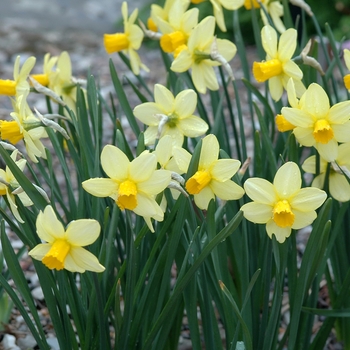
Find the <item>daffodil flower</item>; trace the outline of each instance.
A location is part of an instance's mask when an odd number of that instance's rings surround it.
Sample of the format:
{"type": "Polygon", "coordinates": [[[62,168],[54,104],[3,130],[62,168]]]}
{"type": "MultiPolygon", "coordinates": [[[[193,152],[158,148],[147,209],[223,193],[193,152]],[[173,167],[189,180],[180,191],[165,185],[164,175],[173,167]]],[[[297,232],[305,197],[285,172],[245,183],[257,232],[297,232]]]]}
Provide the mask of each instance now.
{"type": "Polygon", "coordinates": [[[254,62],[253,67],[253,75],[258,82],[264,82],[268,80],[270,94],[275,101],[279,100],[283,93],[283,89],[285,89],[290,78],[292,78],[296,87],[297,95],[300,96],[305,90],[304,86],[301,81],[303,74],[300,68],[292,61],[292,57],[295,51],[297,43],[297,31],[291,28],[283,32],[278,43],[277,36],[277,32],[271,26],[267,25],[262,28],[261,35],[263,47],[266,53],[266,61],[260,62],[254,62]]]}
{"type": "MultiPolygon", "coordinates": [[[[282,20],[281,19],[284,13],[283,6],[278,0],[260,0],[259,2],[256,0],[245,0],[244,5],[247,10],[251,10],[252,7],[256,8],[264,8],[271,18],[274,25],[279,32],[283,33],[286,29],[282,20]]],[[[269,23],[268,19],[265,14],[265,12],[261,9],[260,12],[264,25],[268,25],[269,23]]]]}
{"type": "Polygon", "coordinates": [[[105,269],[94,255],[82,247],[89,245],[96,241],[100,233],[100,225],[97,220],[89,219],[80,219],[75,221],[71,221],[65,229],[61,222],[57,218],[52,206],[47,206],[44,210],[39,212],[36,222],[37,234],[42,240],[48,242],[39,244],[27,253],[34,259],[39,260],[50,269],[60,270],[65,269],[69,271],[82,273],[86,271],[103,272],[105,269]]]}
{"type": "Polygon", "coordinates": [[[0,79],[0,95],[16,96],[20,96],[25,93],[28,93],[30,89],[29,83],[28,83],[27,79],[30,72],[34,66],[36,60],[34,56],[30,57],[25,61],[20,70],[20,56],[17,56],[15,61],[13,74],[14,80],[6,80],[0,79]]]}
{"type": "MultiPolygon", "coordinates": [[[[5,170],[0,169],[0,196],[6,196],[12,212],[14,216],[20,223],[24,223],[24,222],[19,213],[18,208],[15,202],[15,191],[20,187],[16,179],[10,169],[6,166],[5,170]]],[[[26,164],[26,160],[22,159],[16,160],[18,154],[18,150],[12,151],[11,157],[21,171],[23,172],[24,168],[26,164]]],[[[31,206],[33,203],[25,192],[22,191],[16,194],[21,201],[24,206],[31,206]]]]}
{"type": "Polygon", "coordinates": [[[329,99],[326,93],[320,85],[313,83],[308,88],[301,98],[301,102],[302,109],[298,108],[286,107],[282,108],[282,115],[292,124],[296,126],[293,130],[294,135],[300,144],[309,147],[314,146],[323,158],[328,161],[333,161],[337,158],[338,146],[338,142],[346,142],[349,140],[350,126],[350,101],[339,102],[330,108],[329,99]]]}
{"type": "Polygon", "coordinates": [[[184,90],[175,97],[167,88],[157,83],[154,88],[154,96],[155,102],[147,102],[135,107],[134,114],[142,123],[149,126],[145,132],[145,144],[150,145],[154,144],[156,139],[160,138],[165,135],[170,135],[176,144],[181,147],[184,140],[184,136],[189,137],[197,137],[203,135],[208,129],[207,123],[197,116],[193,115],[197,104],[197,94],[191,89],[184,90]]]}
{"type": "MultiPolygon", "coordinates": [[[[345,202],[350,200],[350,185],[347,178],[350,178],[350,142],[346,142],[338,146],[338,155],[334,162],[331,162],[329,171],[328,184],[329,191],[332,197],[340,202],[345,202]]],[[[322,189],[323,190],[326,178],[328,162],[324,158],[320,157],[320,164],[319,175],[316,176],[312,182],[312,186],[322,189]]],[[[316,156],[314,155],[305,160],[301,168],[307,173],[316,174],[316,156]]]]}
{"type": "Polygon", "coordinates": [[[131,69],[135,75],[139,75],[141,68],[148,72],[148,68],[142,63],[140,58],[136,51],[140,48],[142,41],[144,37],[143,31],[134,23],[136,20],[138,15],[138,11],[136,8],[133,12],[128,19],[128,6],[126,0],[122,4],[121,10],[123,18],[124,26],[124,33],[104,34],[104,45],[107,52],[109,54],[122,51],[128,54],[130,61],[131,69]]]}
{"type": "Polygon", "coordinates": [[[50,82],[54,79],[54,77],[57,73],[54,69],[55,66],[57,62],[58,56],[55,56],[51,57],[50,53],[46,53],[44,57],[43,68],[43,73],[37,74],[31,74],[31,77],[37,81],[39,83],[44,86],[49,86],[50,82]]]}
{"type": "MultiPolygon", "coordinates": [[[[348,70],[350,71],[350,50],[346,49],[345,48],[343,52],[344,54],[344,58],[345,64],[348,70]]],[[[346,89],[350,91],[350,74],[346,74],[343,79],[346,89]]]]}
{"type": "Polygon", "coordinates": [[[223,200],[236,200],[242,197],[244,192],[243,188],[238,185],[233,181],[231,179],[238,170],[240,166],[240,161],[232,159],[218,159],[219,153],[219,144],[215,135],[211,134],[203,138],[198,167],[198,169],[194,175],[188,179],[185,186],[188,193],[194,196],[194,201],[199,208],[204,210],[208,208],[210,200],[215,198],[215,196],[223,200]]]}
{"type": "Polygon", "coordinates": [[[288,162],[279,168],[274,178],[273,183],[261,178],[251,178],[245,181],[244,186],[246,193],[253,201],[242,206],[241,209],[246,219],[254,223],[262,224],[266,224],[266,231],[271,239],[274,234],[278,242],[283,243],[287,237],[289,237],[292,229],[298,230],[309,225],[316,219],[317,215],[315,210],[321,206],[327,197],[326,193],[320,189],[311,187],[307,188],[301,188],[301,174],[299,168],[296,163],[288,162]]]}
{"type": "Polygon", "coordinates": [[[194,85],[199,92],[205,94],[207,88],[211,90],[218,90],[219,86],[216,75],[214,70],[214,66],[222,65],[222,60],[228,62],[233,58],[236,53],[236,47],[231,41],[224,39],[215,39],[214,35],[215,25],[215,18],[212,16],[208,16],[201,21],[192,31],[188,39],[187,47],[182,47],[179,54],[175,55],[175,59],[172,63],[171,68],[174,72],[184,72],[191,69],[191,74],[194,85]],[[216,40],[216,44],[215,46],[222,59],[218,61],[212,58],[212,48],[214,40],[216,40]]]}
{"type": "Polygon", "coordinates": [[[155,200],[155,196],[163,191],[169,185],[171,178],[171,172],[163,169],[156,170],[157,158],[155,154],[145,152],[130,162],[126,155],[118,148],[112,145],[108,145],[103,148],[101,155],[101,164],[103,169],[109,178],[94,178],[87,180],[82,183],[83,188],[89,193],[97,197],[111,197],[116,203],[121,210],[128,209],[145,218],[147,224],[149,225],[151,218],[162,222],[164,214],[160,207],[155,200]]]}

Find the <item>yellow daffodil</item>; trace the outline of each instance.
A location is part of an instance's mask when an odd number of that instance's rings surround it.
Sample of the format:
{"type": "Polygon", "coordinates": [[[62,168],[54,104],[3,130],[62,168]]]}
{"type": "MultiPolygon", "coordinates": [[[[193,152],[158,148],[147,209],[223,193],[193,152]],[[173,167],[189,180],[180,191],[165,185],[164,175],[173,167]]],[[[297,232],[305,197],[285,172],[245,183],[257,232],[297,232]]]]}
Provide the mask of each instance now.
{"type": "MultiPolygon", "coordinates": [[[[350,142],[348,142],[338,146],[338,155],[334,162],[331,162],[329,171],[328,186],[331,196],[340,202],[345,202],[350,200],[350,185],[346,177],[350,178],[350,142]]],[[[324,187],[327,171],[328,162],[320,156],[320,173],[316,176],[312,182],[312,186],[323,189],[324,187]]],[[[316,174],[316,156],[314,155],[305,160],[301,168],[307,173],[316,174]]]]}
{"type": "Polygon", "coordinates": [[[84,181],[82,185],[85,190],[96,197],[111,197],[122,210],[128,209],[145,218],[147,224],[149,225],[151,217],[158,221],[162,221],[164,215],[162,210],[155,200],[155,196],[163,191],[169,185],[171,178],[171,172],[163,169],[156,170],[157,158],[155,154],[145,152],[130,162],[126,155],[118,148],[112,145],[108,145],[103,148],[101,155],[101,164],[103,169],[109,178],[95,178],[84,181]]]}
{"type": "Polygon", "coordinates": [[[337,158],[338,146],[338,142],[346,142],[349,140],[350,128],[350,101],[340,102],[330,108],[329,99],[326,93],[320,85],[313,83],[308,88],[301,98],[301,108],[286,107],[282,108],[282,115],[292,124],[296,126],[293,130],[294,135],[300,144],[309,147],[314,146],[325,160],[329,161],[333,161],[337,158]]]}
{"type": "MultiPolygon", "coordinates": [[[[19,185],[16,179],[10,169],[6,166],[5,170],[0,169],[0,196],[6,196],[12,212],[14,216],[20,223],[24,223],[24,222],[19,213],[18,208],[15,202],[15,193],[21,201],[24,206],[31,206],[33,203],[25,192],[21,191],[17,193],[15,191],[19,189],[19,185]]],[[[16,150],[12,152],[11,157],[18,167],[22,172],[26,164],[26,159],[21,159],[16,162],[18,151],[16,150]]]]}
{"type": "Polygon", "coordinates": [[[187,44],[188,38],[192,30],[198,23],[198,18],[199,10],[195,8],[186,11],[181,1],[176,1],[171,7],[167,22],[159,17],[157,23],[159,31],[163,34],[160,39],[160,45],[163,51],[169,53],[173,53],[175,50],[177,56],[181,50],[178,48],[183,47],[187,44]]]}
{"type": "Polygon", "coordinates": [[[13,120],[9,121],[0,121],[0,135],[1,139],[6,140],[13,144],[15,144],[23,139],[28,155],[33,162],[38,162],[37,157],[46,158],[46,154],[45,149],[40,139],[48,137],[42,122],[36,118],[30,109],[26,101],[26,94],[17,97],[16,100],[12,100],[12,103],[14,111],[10,113],[13,120]]]}
{"type": "Polygon", "coordinates": [[[253,201],[242,206],[241,209],[246,219],[254,223],[262,224],[266,224],[266,231],[271,239],[274,233],[278,242],[283,243],[287,237],[289,237],[292,229],[301,229],[311,224],[317,216],[315,210],[322,205],[327,196],[325,192],[317,188],[301,188],[301,174],[299,168],[296,163],[288,162],[279,168],[274,178],[273,184],[266,180],[261,178],[249,178],[244,184],[244,188],[247,194],[253,201]]]}
{"type": "MultiPolygon", "coordinates": [[[[251,10],[252,7],[256,8],[264,8],[271,18],[274,25],[279,32],[283,33],[286,29],[281,18],[284,12],[282,4],[277,0],[262,0],[258,2],[257,0],[245,0],[244,5],[247,10],[251,10]]],[[[264,25],[268,25],[269,23],[264,11],[261,9],[260,12],[264,25]]]]}
{"type": "Polygon", "coordinates": [[[100,225],[97,220],[89,219],[81,219],[70,222],[66,228],[66,230],[62,224],[57,218],[52,206],[47,206],[44,210],[39,212],[36,222],[37,234],[42,240],[48,242],[39,244],[27,253],[34,259],[39,260],[50,269],[60,270],[65,269],[69,271],[82,273],[86,271],[103,272],[105,269],[94,255],[82,247],[89,245],[96,241],[100,233],[100,225]]]}
{"type": "Polygon", "coordinates": [[[149,126],[145,132],[145,145],[155,144],[155,140],[165,135],[170,135],[175,143],[179,146],[183,146],[184,136],[189,137],[197,137],[203,135],[208,129],[207,123],[197,116],[193,115],[197,104],[197,94],[191,89],[184,90],[175,97],[167,88],[157,83],[154,88],[154,96],[155,102],[147,102],[135,107],[134,114],[141,122],[149,126]]]}
{"type": "Polygon", "coordinates": [[[211,134],[203,138],[198,167],[198,169],[194,175],[187,180],[186,185],[186,189],[188,193],[193,195],[196,205],[201,209],[207,209],[209,204],[210,200],[215,198],[215,196],[223,200],[235,200],[241,198],[244,193],[244,189],[231,180],[231,179],[238,170],[240,166],[240,161],[232,159],[218,159],[219,153],[219,144],[215,135],[211,134]]]}
{"type": "Polygon", "coordinates": [[[14,66],[14,70],[13,74],[14,80],[6,80],[0,79],[0,95],[16,96],[20,96],[24,93],[29,92],[30,87],[27,79],[30,72],[34,66],[36,61],[35,57],[29,57],[24,63],[20,70],[20,56],[17,56],[14,66]]]}
{"type": "MultiPolygon", "coordinates": [[[[345,64],[348,70],[350,71],[350,50],[346,49],[345,48],[343,52],[344,54],[344,58],[345,64]]],[[[344,76],[343,81],[344,79],[344,84],[346,88],[346,89],[350,91],[350,74],[348,74],[344,76]]]]}
{"type": "Polygon", "coordinates": [[[136,51],[140,48],[142,41],[144,37],[143,31],[134,23],[136,20],[138,15],[138,11],[136,8],[133,12],[128,19],[128,6],[126,0],[122,4],[121,10],[123,18],[124,26],[124,33],[104,34],[104,45],[107,52],[109,54],[122,51],[126,53],[129,56],[131,68],[135,75],[139,75],[141,68],[148,71],[148,68],[142,63],[140,58],[136,51]]]}
{"type": "Polygon", "coordinates": [[[211,90],[218,90],[219,87],[216,75],[214,70],[214,66],[218,66],[223,63],[214,59],[212,50],[214,41],[216,40],[216,47],[219,54],[226,63],[232,59],[236,52],[236,46],[228,40],[224,39],[215,39],[214,35],[215,25],[215,18],[212,16],[208,16],[199,23],[192,31],[187,43],[187,47],[182,48],[180,53],[176,57],[171,66],[171,70],[178,72],[184,72],[191,69],[191,74],[194,85],[199,92],[204,94],[207,88],[211,90]]]}
{"type": "Polygon", "coordinates": [[[278,43],[277,36],[277,32],[271,26],[267,25],[262,28],[261,35],[263,47],[267,55],[266,57],[266,61],[260,62],[254,62],[253,67],[253,75],[258,82],[262,82],[269,81],[269,90],[272,97],[276,101],[280,99],[283,93],[283,89],[287,87],[287,83],[291,77],[294,81],[298,97],[305,91],[305,89],[301,81],[303,74],[300,68],[291,60],[296,48],[297,42],[297,31],[294,29],[289,29],[283,32],[278,43]]]}

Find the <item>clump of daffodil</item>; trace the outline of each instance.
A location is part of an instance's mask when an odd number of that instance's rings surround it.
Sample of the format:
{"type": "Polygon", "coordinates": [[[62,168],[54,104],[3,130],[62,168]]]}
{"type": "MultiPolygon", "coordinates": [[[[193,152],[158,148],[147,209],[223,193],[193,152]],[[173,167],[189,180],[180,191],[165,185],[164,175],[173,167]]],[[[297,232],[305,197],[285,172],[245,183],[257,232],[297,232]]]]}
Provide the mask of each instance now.
{"type": "MultiPolygon", "coordinates": [[[[24,222],[19,213],[18,208],[15,202],[15,195],[17,196],[24,206],[31,206],[33,203],[25,192],[21,188],[13,174],[8,166],[4,169],[6,170],[0,169],[0,196],[6,196],[11,211],[18,222],[23,223],[24,222]]],[[[26,164],[26,160],[22,159],[16,160],[18,154],[18,150],[16,150],[11,153],[11,158],[16,164],[19,169],[23,172],[24,168],[26,164]]]]}
{"type": "Polygon", "coordinates": [[[126,155],[118,148],[112,145],[108,145],[103,148],[101,155],[101,164],[104,171],[109,178],[94,178],[87,180],[82,183],[83,188],[89,193],[97,197],[111,197],[121,210],[130,210],[134,212],[138,215],[144,217],[147,224],[153,232],[150,219],[152,218],[158,221],[162,221],[164,214],[157,202],[154,198],[165,189],[169,184],[171,180],[171,172],[163,169],[157,170],[157,158],[155,154],[144,152],[140,155],[130,162],[126,155]]]}
{"type": "Polygon", "coordinates": [[[198,168],[195,174],[187,180],[185,187],[188,193],[194,196],[194,201],[199,208],[204,210],[208,208],[210,200],[215,198],[215,196],[223,200],[236,200],[242,197],[244,193],[244,189],[233,181],[231,179],[238,170],[241,164],[240,161],[232,159],[218,159],[219,153],[219,144],[215,135],[210,134],[203,138],[198,168]]]}
{"type": "Polygon", "coordinates": [[[185,46],[187,43],[188,38],[192,30],[198,23],[198,17],[199,11],[196,7],[186,11],[185,12],[185,8],[181,2],[182,1],[177,1],[171,6],[167,21],[163,20],[164,19],[158,17],[157,26],[162,35],[160,38],[160,45],[163,51],[168,53],[172,53],[176,52],[176,56],[180,52],[181,48],[185,46]]]}
{"type": "MultiPolygon", "coordinates": [[[[346,49],[345,48],[343,52],[344,54],[344,58],[345,64],[348,70],[350,71],[350,50],[346,49]]],[[[350,74],[346,74],[343,79],[346,89],[350,91],[350,74]]]]}
{"type": "Polygon", "coordinates": [[[60,270],[65,269],[69,271],[82,273],[86,271],[103,272],[105,269],[99,262],[95,256],[83,247],[91,244],[96,241],[100,233],[100,225],[97,220],[89,219],[82,219],[71,221],[65,229],[61,222],[57,218],[56,214],[51,206],[46,206],[44,210],[39,212],[36,222],[37,233],[40,238],[47,243],[41,243],[27,253],[33,258],[40,261],[50,269],[60,270]]]}
{"type": "Polygon", "coordinates": [[[274,235],[279,243],[283,243],[290,235],[292,229],[300,229],[309,225],[316,219],[317,215],[315,210],[321,206],[325,200],[327,196],[325,192],[317,188],[310,187],[306,188],[301,188],[301,174],[299,168],[295,162],[288,162],[279,168],[274,178],[273,183],[261,178],[251,178],[245,181],[244,186],[246,193],[253,201],[242,206],[241,209],[246,219],[254,223],[262,224],[266,224],[266,231],[270,238],[274,235]]]}
{"type": "Polygon", "coordinates": [[[17,56],[15,61],[13,74],[14,80],[6,80],[0,79],[0,94],[10,96],[20,96],[25,93],[28,93],[30,89],[30,86],[27,80],[29,74],[35,64],[36,59],[33,56],[28,58],[23,64],[20,69],[20,56],[17,56]]]}
{"type": "Polygon", "coordinates": [[[143,30],[134,23],[136,20],[138,15],[138,11],[136,8],[128,18],[128,5],[125,0],[122,4],[121,10],[123,18],[124,28],[124,33],[104,34],[104,45],[107,52],[109,54],[122,51],[126,53],[129,57],[131,68],[135,75],[139,75],[141,68],[148,72],[148,69],[141,61],[140,57],[136,51],[140,48],[144,35],[143,30]]]}
{"type": "Polygon", "coordinates": [[[264,82],[268,80],[270,94],[273,99],[277,101],[281,98],[284,89],[286,89],[289,80],[291,77],[294,81],[298,97],[305,91],[304,86],[301,81],[303,74],[300,68],[292,61],[292,57],[295,51],[297,43],[297,31],[291,28],[282,33],[279,40],[277,38],[277,33],[275,29],[268,25],[267,25],[262,28],[261,35],[263,47],[266,53],[266,61],[258,62],[254,62],[253,67],[253,75],[258,82],[264,82]]]}
{"type": "Polygon", "coordinates": [[[291,124],[295,125],[293,132],[298,142],[302,145],[309,147],[314,146],[323,158],[329,162],[333,161],[337,158],[338,148],[338,142],[346,142],[349,140],[350,126],[350,101],[346,101],[338,103],[330,107],[329,99],[326,93],[320,85],[312,83],[300,99],[299,108],[287,107],[282,108],[282,114],[291,124]]]}
{"type": "Polygon", "coordinates": [[[197,116],[193,115],[197,104],[197,95],[193,90],[189,89],[181,91],[178,95],[174,96],[167,88],[157,83],[154,88],[154,96],[155,102],[147,102],[135,107],[134,114],[141,122],[148,126],[145,132],[144,138],[146,145],[151,145],[155,143],[155,140],[160,138],[165,135],[170,135],[175,143],[179,146],[183,146],[184,136],[189,137],[195,137],[202,136],[208,129],[207,123],[197,116]]]}
{"type": "Polygon", "coordinates": [[[261,8],[260,12],[264,25],[268,25],[269,23],[268,19],[263,9],[264,8],[271,18],[272,21],[277,30],[282,34],[286,29],[282,20],[281,19],[284,13],[283,6],[279,0],[263,0],[259,1],[255,0],[244,0],[244,6],[247,10],[251,10],[252,7],[257,8],[261,8]]]}
{"type": "Polygon", "coordinates": [[[171,69],[176,72],[184,72],[191,69],[191,74],[194,85],[199,92],[204,94],[207,88],[211,90],[218,90],[219,87],[216,75],[214,69],[215,66],[219,66],[226,63],[232,59],[236,52],[236,47],[231,41],[224,39],[217,39],[214,37],[215,23],[215,18],[212,16],[208,16],[199,23],[192,31],[190,35],[186,46],[181,48],[180,52],[172,62],[171,69]],[[215,47],[215,54],[214,56],[213,47],[215,47]]]}
{"type": "MultiPolygon", "coordinates": [[[[330,163],[328,182],[328,189],[332,197],[340,202],[345,202],[350,200],[350,185],[348,181],[350,178],[350,142],[346,142],[338,146],[338,154],[336,160],[330,163]]],[[[312,182],[312,186],[323,189],[325,185],[328,163],[324,158],[320,157],[319,166],[319,173],[312,182]]],[[[316,164],[316,156],[314,155],[305,160],[302,166],[303,170],[308,173],[315,174],[317,173],[316,164]]]]}

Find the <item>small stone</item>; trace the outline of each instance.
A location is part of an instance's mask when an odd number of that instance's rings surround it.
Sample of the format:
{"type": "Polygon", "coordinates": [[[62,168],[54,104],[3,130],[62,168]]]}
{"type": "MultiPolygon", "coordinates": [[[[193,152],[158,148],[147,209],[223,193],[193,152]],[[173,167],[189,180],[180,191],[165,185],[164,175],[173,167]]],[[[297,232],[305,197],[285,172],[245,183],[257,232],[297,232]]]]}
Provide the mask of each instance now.
{"type": "Polygon", "coordinates": [[[53,337],[49,337],[51,338],[47,338],[47,342],[48,344],[51,348],[51,350],[60,350],[59,344],[57,338],[53,337]]]}
{"type": "Polygon", "coordinates": [[[35,339],[31,334],[27,334],[25,337],[21,338],[19,338],[17,342],[19,347],[23,349],[33,349],[37,344],[36,340],[35,339]]]}
{"type": "Polygon", "coordinates": [[[44,297],[42,289],[39,285],[38,287],[34,288],[31,292],[34,299],[40,300],[44,300],[44,297]]]}
{"type": "Polygon", "coordinates": [[[21,350],[16,344],[16,340],[15,336],[9,334],[5,334],[2,341],[2,346],[4,350],[21,350]]]}

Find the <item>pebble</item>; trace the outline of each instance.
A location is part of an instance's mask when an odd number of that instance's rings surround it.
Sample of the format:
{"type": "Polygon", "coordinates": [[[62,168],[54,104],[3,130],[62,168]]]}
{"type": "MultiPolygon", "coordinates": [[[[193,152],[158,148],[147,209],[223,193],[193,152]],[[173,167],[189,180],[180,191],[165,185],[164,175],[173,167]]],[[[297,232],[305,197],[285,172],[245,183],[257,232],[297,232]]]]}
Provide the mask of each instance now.
{"type": "Polygon", "coordinates": [[[40,286],[38,286],[34,288],[31,292],[32,295],[34,299],[42,301],[43,299],[44,301],[44,297],[42,289],[40,286]]]}
{"type": "Polygon", "coordinates": [[[10,334],[5,334],[2,341],[2,346],[4,350],[22,350],[16,344],[16,340],[15,336],[14,336],[10,334]]]}

